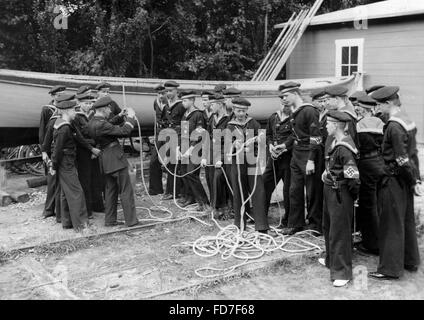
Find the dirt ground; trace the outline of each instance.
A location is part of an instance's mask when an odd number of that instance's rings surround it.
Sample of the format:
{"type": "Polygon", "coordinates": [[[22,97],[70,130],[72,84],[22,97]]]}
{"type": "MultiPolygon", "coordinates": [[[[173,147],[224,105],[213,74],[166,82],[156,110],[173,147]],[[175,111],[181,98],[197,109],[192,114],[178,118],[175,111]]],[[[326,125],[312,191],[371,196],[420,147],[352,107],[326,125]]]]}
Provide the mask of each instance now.
{"type": "MultiPolygon", "coordinates": [[[[190,244],[202,236],[218,234],[217,226],[207,226],[193,220],[188,220],[133,232],[127,232],[99,238],[85,239],[73,231],[65,231],[51,219],[43,220],[41,216],[45,194],[42,189],[33,190],[30,203],[0,208],[0,240],[2,252],[0,256],[0,299],[99,299],[103,300],[128,299],[215,299],[223,300],[242,299],[313,299],[424,299],[424,266],[416,273],[407,273],[399,281],[377,282],[366,278],[366,271],[375,270],[378,258],[365,256],[355,253],[355,281],[347,288],[335,289],[331,286],[328,270],[316,263],[320,253],[316,251],[296,255],[280,252],[265,255],[259,262],[238,270],[230,276],[210,282],[202,279],[196,275],[195,270],[207,266],[221,268],[238,264],[241,260],[231,259],[223,261],[219,255],[212,258],[202,258],[194,254],[190,244]],[[32,245],[37,246],[32,250],[10,254],[11,250],[32,245]],[[73,241],[55,245],[42,245],[50,242],[69,239],[73,241]],[[189,287],[185,291],[171,292],[184,287],[189,287]]],[[[103,226],[103,214],[97,212],[89,231],[83,235],[93,235],[110,230],[103,226]]],[[[151,207],[139,183],[137,189],[137,205],[151,207]]],[[[274,207],[270,214],[272,224],[277,225],[279,217],[278,207],[274,207]]],[[[420,198],[415,204],[423,222],[424,199],[420,198]]],[[[168,202],[161,205],[169,205],[177,218],[186,215],[168,202]]],[[[139,210],[139,219],[147,218],[147,211],[139,210]]],[[[424,257],[424,239],[420,237],[420,249],[424,257]]],[[[322,240],[310,239],[306,235],[306,239],[322,246],[322,240]]],[[[225,226],[232,222],[220,222],[225,226]]]]}

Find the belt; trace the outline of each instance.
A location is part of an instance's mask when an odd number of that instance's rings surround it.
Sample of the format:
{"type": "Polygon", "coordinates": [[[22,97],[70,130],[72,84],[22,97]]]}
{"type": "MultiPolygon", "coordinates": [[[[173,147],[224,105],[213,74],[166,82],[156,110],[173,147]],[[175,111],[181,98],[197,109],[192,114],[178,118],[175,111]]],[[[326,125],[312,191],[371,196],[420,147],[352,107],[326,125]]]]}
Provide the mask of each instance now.
{"type": "Polygon", "coordinates": [[[378,151],[377,150],[367,153],[361,153],[360,159],[363,160],[372,158],[380,156],[382,154],[378,151]]]}
{"type": "Polygon", "coordinates": [[[334,189],[338,189],[342,186],[348,184],[349,181],[347,179],[339,180],[335,181],[327,179],[325,179],[323,180],[324,184],[325,184],[332,187],[334,189]]]}
{"type": "Polygon", "coordinates": [[[119,142],[113,142],[109,144],[104,147],[103,150],[104,150],[117,146],[119,146],[119,142]]]}

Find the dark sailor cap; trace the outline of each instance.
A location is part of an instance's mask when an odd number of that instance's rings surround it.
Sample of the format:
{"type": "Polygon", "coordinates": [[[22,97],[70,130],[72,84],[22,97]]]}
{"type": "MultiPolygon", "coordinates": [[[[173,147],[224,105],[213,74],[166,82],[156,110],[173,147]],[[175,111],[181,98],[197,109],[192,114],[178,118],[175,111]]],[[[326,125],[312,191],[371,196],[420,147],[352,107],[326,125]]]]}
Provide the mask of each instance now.
{"type": "Polygon", "coordinates": [[[163,93],[165,90],[166,89],[164,85],[160,84],[158,85],[153,89],[158,93],[163,93]]]}
{"type": "Polygon", "coordinates": [[[336,85],[334,86],[329,87],[326,89],[326,93],[330,96],[335,97],[340,96],[338,97],[345,96],[349,90],[347,87],[339,85],[336,85]]]}
{"type": "Polygon", "coordinates": [[[164,85],[166,89],[167,88],[178,88],[180,86],[176,81],[170,80],[172,81],[166,81],[164,85]]]}
{"type": "Polygon", "coordinates": [[[110,84],[106,82],[104,82],[100,83],[99,85],[97,85],[95,89],[98,90],[104,89],[105,88],[109,88],[109,89],[111,88],[111,84],[110,84]]]}
{"type": "Polygon", "coordinates": [[[371,94],[371,98],[380,102],[382,102],[390,100],[399,92],[400,88],[397,86],[386,86],[384,87],[379,89],[371,94]]]}
{"type": "Polygon", "coordinates": [[[101,98],[94,103],[93,108],[97,109],[100,108],[106,107],[110,105],[111,104],[113,100],[108,96],[101,98]]]}
{"type": "Polygon", "coordinates": [[[217,93],[209,96],[209,100],[211,103],[218,102],[222,102],[226,99],[224,97],[221,93],[217,93]]]}
{"type": "Polygon", "coordinates": [[[88,91],[92,89],[92,87],[88,85],[84,85],[82,86],[77,90],[76,94],[79,95],[80,95],[87,92],[88,91]]]}
{"type": "Polygon", "coordinates": [[[384,87],[384,85],[374,85],[366,89],[366,93],[369,94],[370,94],[384,87]]]}
{"type": "Polygon", "coordinates": [[[246,109],[248,109],[251,105],[251,103],[246,99],[241,97],[237,97],[237,98],[232,99],[232,104],[233,104],[235,108],[246,109]]]}
{"type": "Polygon", "coordinates": [[[281,93],[282,94],[286,92],[289,92],[293,90],[298,89],[301,87],[301,84],[296,82],[291,81],[280,85],[278,89],[281,93]]]}
{"type": "Polygon", "coordinates": [[[57,102],[60,103],[60,102],[69,101],[75,99],[75,95],[73,94],[64,94],[60,95],[57,99],[57,102]]]}
{"type": "Polygon", "coordinates": [[[327,114],[327,121],[344,122],[348,122],[352,121],[352,119],[347,113],[335,110],[329,110],[327,114]]]}
{"type": "Polygon", "coordinates": [[[239,89],[232,87],[229,88],[224,90],[223,92],[224,96],[229,97],[231,97],[240,96],[242,93],[239,89]]]}
{"type": "Polygon", "coordinates": [[[322,98],[326,96],[327,94],[325,90],[326,89],[316,89],[311,92],[311,97],[313,100],[317,100],[322,98]]]}
{"type": "Polygon", "coordinates": [[[58,102],[57,108],[61,110],[65,110],[75,108],[76,104],[77,105],[75,101],[64,101],[59,103],[58,102]]]}
{"type": "Polygon", "coordinates": [[[76,100],[77,99],[80,101],[94,100],[98,98],[98,95],[95,93],[90,92],[86,92],[76,96],[76,100]]]}
{"type": "Polygon", "coordinates": [[[66,87],[62,85],[57,85],[53,87],[52,87],[48,93],[52,95],[57,94],[55,93],[61,92],[66,90],[66,87]]]}
{"type": "Polygon", "coordinates": [[[181,92],[180,97],[182,99],[186,99],[195,98],[197,94],[195,93],[197,92],[190,90],[192,91],[187,91],[181,92]]]}
{"type": "Polygon", "coordinates": [[[208,97],[212,96],[216,93],[209,91],[202,91],[201,94],[201,96],[205,98],[208,97]]]}
{"type": "Polygon", "coordinates": [[[376,106],[376,101],[369,96],[368,95],[364,95],[366,96],[359,97],[357,101],[358,101],[360,107],[361,107],[365,108],[370,109],[375,106],[376,106]]]}

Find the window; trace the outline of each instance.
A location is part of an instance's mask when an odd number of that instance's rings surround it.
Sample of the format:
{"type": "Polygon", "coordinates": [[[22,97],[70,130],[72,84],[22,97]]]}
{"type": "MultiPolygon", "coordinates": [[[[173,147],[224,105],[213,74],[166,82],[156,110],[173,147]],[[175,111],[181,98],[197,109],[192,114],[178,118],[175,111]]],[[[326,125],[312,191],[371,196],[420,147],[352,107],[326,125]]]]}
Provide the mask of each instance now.
{"type": "Polygon", "coordinates": [[[364,38],[360,39],[346,39],[336,40],[335,44],[336,48],[336,71],[335,73],[337,77],[351,76],[355,72],[363,72],[363,50],[364,38]]]}

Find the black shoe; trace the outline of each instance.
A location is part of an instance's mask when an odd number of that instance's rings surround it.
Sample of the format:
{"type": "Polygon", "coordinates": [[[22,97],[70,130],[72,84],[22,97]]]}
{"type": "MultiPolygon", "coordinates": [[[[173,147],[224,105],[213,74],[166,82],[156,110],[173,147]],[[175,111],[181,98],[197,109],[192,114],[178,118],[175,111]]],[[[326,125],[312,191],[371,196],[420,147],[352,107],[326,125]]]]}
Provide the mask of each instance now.
{"type": "Polygon", "coordinates": [[[303,228],[301,227],[292,228],[288,227],[290,228],[286,228],[282,230],[282,234],[287,236],[291,236],[294,235],[299,232],[303,231],[303,228]]]}
{"type": "Polygon", "coordinates": [[[73,229],[73,226],[63,226],[64,231],[65,230],[68,230],[73,229]]]}
{"type": "Polygon", "coordinates": [[[406,265],[405,264],[404,269],[410,272],[417,272],[418,270],[418,266],[408,265],[406,265]]]}
{"type": "Polygon", "coordinates": [[[53,217],[57,216],[53,213],[49,213],[47,214],[43,214],[43,219],[47,219],[51,217],[53,217]]]}
{"type": "Polygon", "coordinates": [[[368,272],[368,277],[373,279],[380,280],[394,280],[398,279],[398,277],[394,277],[382,274],[378,272],[370,272],[369,274],[368,272]]]}
{"type": "Polygon", "coordinates": [[[256,232],[263,234],[268,234],[268,230],[263,230],[259,231],[256,232]]]}
{"type": "Polygon", "coordinates": [[[367,255],[371,255],[378,256],[379,254],[378,250],[374,250],[366,248],[366,247],[361,244],[357,244],[359,245],[355,245],[355,248],[360,252],[367,255]]]}
{"type": "Polygon", "coordinates": [[[171,200],[173,199],[173,195],[171,194],[165,194],[162,198],[162,200],[166,201],[171,200]]]}
{"type": "Polygon", "coordinates": [[[149,191],[149,195],[152,196],[162,195],[164,192],[161,192],[149,191]]]}
{"type": "Polygon", "coordinates": [[[139,226],[142,224],[140,222],[136,222],[138,223],[128,226],[128,228],[137,227],[135,226],[139,226]]]}
{"type": "Polygon", "coordinates": [[[120,222],[116,221],[118,222],[109,223],[105,223],[105,227],[112,227],[119,226],[123,226],[126,224],[122,222],[120,222]]]}

